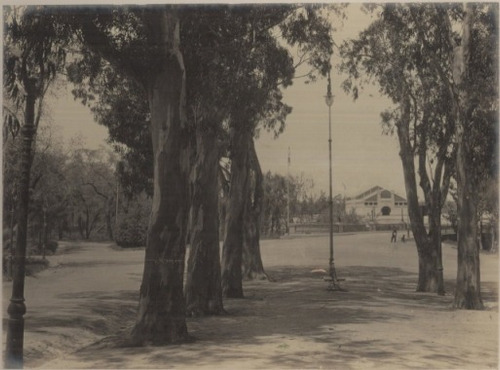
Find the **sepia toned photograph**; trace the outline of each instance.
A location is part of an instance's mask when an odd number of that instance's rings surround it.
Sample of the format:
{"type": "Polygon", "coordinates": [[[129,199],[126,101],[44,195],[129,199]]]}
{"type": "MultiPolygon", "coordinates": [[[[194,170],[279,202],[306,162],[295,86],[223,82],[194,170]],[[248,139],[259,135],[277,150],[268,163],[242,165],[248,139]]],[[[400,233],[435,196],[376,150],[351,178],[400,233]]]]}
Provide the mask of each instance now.
{"type": "Polygon", "coordinates": [[[498,281],[499,277],[498,241],[499,211],[498,164],[499,6],[498,2],[440,3],[240,2],[202,3],[19,3],[3,3],[2,253],[2,366],[6,369],[423,369],[499,369],[498,281]]]}

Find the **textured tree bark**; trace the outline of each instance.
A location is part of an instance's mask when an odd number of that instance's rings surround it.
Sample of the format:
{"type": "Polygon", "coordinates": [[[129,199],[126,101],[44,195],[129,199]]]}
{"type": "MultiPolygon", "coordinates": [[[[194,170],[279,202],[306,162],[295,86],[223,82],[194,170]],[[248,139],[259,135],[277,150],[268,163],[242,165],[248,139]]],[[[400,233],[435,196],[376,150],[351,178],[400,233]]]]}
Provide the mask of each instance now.
{"type": "MultiPolygon", "coordinates": [[[[460,175],[457,171],[457,177],[458,191],[467,194],[458,197],[458,259],[457,278],[454,301],[454,307],[468,309],[483,309],[484,307],[481,296],[480,285],[480,270],[478,234],[477,225],[478,221],[477,212],[477,202],[470,181],[464,179],[466,177],[467,165],[463,163],[463,158],[457,157],[457,169],[460,169],[460,175]]],[[[463,149],[459,143],[459,156],[463,156],[463,149]]]]}
{"type": "Polygon", "coordinates": [[[187,315],[191,316],[210,315],[215,315],[224,313],[222,297],[220,256],[219,247],[219,220],[218,211],[219,201],[218,194],[219,190],[218,185],[219,152],[216,144],[217,140],[215,132],[202,125],[196,131],[196,158],[191,175],[190,184],[191,189],[190,244],[185,291],[187,315]]]}
{"type": "MultiPolygon", "coordinates": [[[[480,268],[478,234],[477,189],[474,182],[476,174],[470,159],[474,157],[466,134],[471,103],[466,89],[462,88],[457,95],[459,104],[455,104],[455,114],[457,118],[457,139],[458,145],[456,167],[456,173],[458,196],[458,256],[457,281],[454,300],[454,307],[469,309],[484,309],[480,288],[480,268]]],[[[458,73],[454,74],[456,86],[460,85],[467,75],[470,56],[472,19],[472,5],[468,3],[465,7],[465,15],[462,32],[462,44],[459,50],[455,55],[455,61],[458,73]]]]}
{"type": "Polygon", "coordinates": [[[408,203],[408,210],[411,228],[416,242],[419,264],[419,271],[417,287],[417,292],[437,292],[439,284],[437,260],[437,252],[434,243],[428,238],[418,201],[415,174],[414,154],[410,140],[409,124],[410,120],[410,104],[409,97],[404,97],[401,103],[402,111],[402,116],[400,121],[397,125],[397,132],[400,145],[400,156],[402,161],[406,192],[408,203]]]}
{"type": "Polygon", "coordinates": [[[263,280],[268,279],[263,266],[260,250],[260,220],[262,208],[263,192],[263,177],[262,172],[255,149],[254,140],[250,137],[249,149],[248,174],[249,178],[245,202],[244,221],[243,259],[243,278],[250,280],[259,279],[263,280]]]}
{"type": "Polygon", "coordinates": [[[185,315],[185,303],[183,291],[183,282],[188,205],[189,147],[185,113],[185,75],[183,59],[179,49],[179,22],[175,12],[166,10],[152,12],[146,19],[152,35],[156,35],[157,39],[151,42],[161,46],[163,52],[162,57],[149,72],[150,76],[146,88],[151,115],[151,129],[154,158],[154,192],[148,232],[144,270],[140,293],[138,317],[132,333],[132,344],[136,345],[149,344],[159,345],[186,341],[188,337],[185,315]]]}
{"type": "Polygon", "coordinates": [[[248,173],[249,139],[252,136],[250,130],[246,128],[242,127],[232,128],[230,133],[231,147],[231,174],[229,198],[229,202],[227,209],[225,224],[225,230],[226,236],[223,244],[222,259],[222,289],[224,297],[233,298],[243,298],[242,273],[243,235],[245,197],[247,193],[248,179],[248,173]]]}
{"type": "Polygon", "coordinates": [[[441,180],[444,176],[443,187],[447,193],[449,184],[448,171],[444,174],[443,173],[445,159],[444,155],[446,152],[442,145],[438,148],[435,169],[431,168],[433,181],[431,182],[427,170],[428,156],[428,146],[427,141],[428,132],[426,131],[430,125],[427,111],[424,112],[421,125],[423,126],[418,145],[418,172],[420,179],[420,187],[423,192],[428,215],[428,232],[425,239],[429,249],[422,253],[428,255],[427,261],[428,267],[434,266],[435,272],[430,272],[431,275],[436,274],[435,285],[433,280],[431,286],[427,287],[427,291],[436,292],[441,295],[444,295],[444,288],[443,271],[441,249],[441,211],[442,207],[441,198],[442,189],[441,184],[441,180]]]}
{"type": "Polygon", "coordinates": [[[419,272],[418,279],[417,287],[416,291],[421,292],[438,292],[439,282],[438,272],[436,264],[437,256],[435,251],[430,243],[426,243],[424,248],[418,249],[419,272]]]}
{"type": "Polygon", "coordinates": [[[436,292],[440,295],[445,295],[443,272],[441,249],[441,223],[440,219],[441,215],[441,205],[439,200],[433,199],[432,203],[433,205],[428,215],[429,223],[429,232],[428,237],[430,244],[430,252],[432,256],[432,261],[430,261],[434,267],[436,278],[436,286],[428,291],[436,292]]]}

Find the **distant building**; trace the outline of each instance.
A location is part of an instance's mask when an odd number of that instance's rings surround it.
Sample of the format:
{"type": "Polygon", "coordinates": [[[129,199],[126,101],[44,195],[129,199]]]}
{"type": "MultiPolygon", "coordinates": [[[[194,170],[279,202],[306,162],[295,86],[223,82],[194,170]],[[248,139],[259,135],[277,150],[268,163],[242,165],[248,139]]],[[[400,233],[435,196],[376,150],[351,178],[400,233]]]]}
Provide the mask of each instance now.
{"type": "Polygon", "coordinates": [[[354,209],[357,215],[364,218],[366,221],[387,222],[408,222],[407,211],[407,200],[403,197],[393,192],[378,186],[374,186],[368,190],[354,197],[346,198],[346,211],[348,212],[354,209]]]}

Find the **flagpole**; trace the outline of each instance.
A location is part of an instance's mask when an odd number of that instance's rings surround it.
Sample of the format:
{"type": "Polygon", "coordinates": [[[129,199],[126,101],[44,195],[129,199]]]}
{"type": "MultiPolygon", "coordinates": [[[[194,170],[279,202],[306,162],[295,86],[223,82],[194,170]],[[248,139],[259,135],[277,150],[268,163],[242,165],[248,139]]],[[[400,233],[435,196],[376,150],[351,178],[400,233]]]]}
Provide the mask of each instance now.
{"type": "Polygon", "coordinates": [[[286,221],[286,225],[287,233],[290,234],[289,221],[290,223],[290,147],[288,147],[288,155],[287,174],[287,204],[286,221]]]}

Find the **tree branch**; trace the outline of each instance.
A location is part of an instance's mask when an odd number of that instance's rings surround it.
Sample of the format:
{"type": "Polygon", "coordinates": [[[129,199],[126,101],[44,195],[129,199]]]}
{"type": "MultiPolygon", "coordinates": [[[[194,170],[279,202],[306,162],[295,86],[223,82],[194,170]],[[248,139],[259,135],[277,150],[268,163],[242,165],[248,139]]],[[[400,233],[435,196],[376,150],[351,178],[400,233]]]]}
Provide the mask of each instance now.
{"type": "Polygon", "coordinates": [[[144,87],[146,83],[146,79],[143,73],[138,73],[141,69],[144,73],[144,66],[138,65],[130,58],[126,54],[118,52],[113,48],[107,35],[97,27],[90,17],[90,15],[84,15],[80,18],[82,35],[87,46],[93,51],[104,58],[115,67],[123,71],[144,87]]]}
{"type": "Polygon", "coordinates": [[[82,183],[82,185],[87,185],[91,186],[96,194],[102,197],[107,200],[109,197],[107,196],[103,193],[99,191],[95,185],[95,184],[88,182],[86,183],[82,183]]]}

